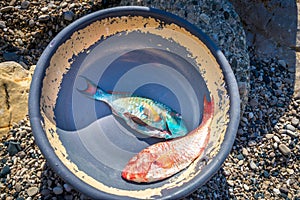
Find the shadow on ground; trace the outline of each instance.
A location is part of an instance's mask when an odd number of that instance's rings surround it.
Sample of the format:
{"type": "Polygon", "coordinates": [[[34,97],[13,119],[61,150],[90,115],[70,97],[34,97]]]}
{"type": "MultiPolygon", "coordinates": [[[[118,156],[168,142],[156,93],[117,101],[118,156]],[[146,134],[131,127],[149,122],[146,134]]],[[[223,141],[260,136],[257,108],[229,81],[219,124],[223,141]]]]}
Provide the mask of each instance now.
{"type": "Polygon", "coordinates": [[[242,0],[244,1],[230,0],[240,17],[246,33],[249,50],[251,69],[250,81],[251,87],[249,95],[249,101],[246,106],[246,110],[241,119],[239,130],[234,146],[229,156],[223,166],[215,176],[203,186],[198,189],[199,193],[194,193],[187,197],[188,200],[191,196],[195,199],[208,199],[267,198],[280,198],[273,193],[278,185],[270,184],[270,180],[275,180],[275,182],[282,178],[284,181],[277,183],[281,185],[279,192],[282,198],[288,198],[295,195],[297,192],[287,188],[286,180],[296,180],[297,175],[280,175],[281,170],[287,168],[300,158],[299,153],[295,147],[298,143],[298,139],[291,136],[291,140],[287,140],[282,130],[287,130],[287,124],[291,124],[291,118],[297,115],[298,104],[296,102],[299,97],[299,87],[296,81],[299,76],[299,68],[296,74],[297,62],[296,55],[298,50],[297,41],[297,27],[298,15],[296,2],[291,0],[285,1],[274,0],[270,1],[256,0],[258,1],[242,0]],[[291,150],[291,153],[285,153],[277,148],[275,143],[279,144],[283,144],[291,150]],[[221,184],[215,186],[216,182],[221,184]],[[207,195],[201,196],[203,192],[207,195]]]}

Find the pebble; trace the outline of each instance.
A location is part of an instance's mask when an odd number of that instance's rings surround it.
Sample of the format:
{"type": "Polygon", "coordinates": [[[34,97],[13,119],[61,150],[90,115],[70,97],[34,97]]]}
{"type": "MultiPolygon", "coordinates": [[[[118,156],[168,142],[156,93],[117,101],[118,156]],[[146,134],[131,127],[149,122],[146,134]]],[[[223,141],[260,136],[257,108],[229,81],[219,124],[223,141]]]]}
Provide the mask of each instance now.
{"type": "Polygon", "coordinates": [[[246,191],[248,191],[250,189],[248,185],[246,184],[243,185],[243,186],[246,191]]]}
{"type": "Polygon", "coordinates": [[[5,165],[2,169],[0,173],[0,178],[2,178],[9,174],[10,174],[11,170],[9,165],[5,165]]]}
{"type": "Polygon", "coordinates": [[[251,99],[249,103],[251,107],[255,107],[259,105],[258,104],[257,100],[253,98],[254,99],[251,99]]]}
{"type": "Polygon", "coordinates": [[[6,22],[4,21],[0,21],[0,28],[4,29],[5,27],[6,29],[6,22]]]}
{"type": "Polygon", "coordinates": [[[21,6],[22,9],[27,9],[29,7],[30,3],[29,1],[22,1],[21,6]]]}
{"type": "Polygon", "coordinates": [[[242,154],[238,154],[240,155],[237,155],[237,159],[242,160],[244,159],[244,156],[242,154]]]}
{"type": "Polygon", "coordinates": [[[294,132],[290,130],[285,129],[281,129],[280,131],[279,129],[279,133],[283,134],[287,134],[290,135],[290,136],[295,138],[298,137],[299,134],[296,132],[294,132]]]}
{"type": "Polygon", "coordinates": [[[63,8],[66,8],[68,5],[68,3],[66,2],[62,2],[60,6],[63,8]]]}
{"type": "Polygon", "coordinates": [[[248,150],[245,148],[242,149],[242,154],[247,157],[249,154],[248,150]]]}
{"type": "Polygon", "coordinates": [[[4,60],[9,61],[18,61],[19,59],[19,57],[16,52],[4,52],[3,55],[4,60]]]}
{"type": "Polygon", "coordinates": [[[41,11],[44,12],[48,11],[48,7],[45,7],[41,8],[41,11]]]}
{"type": "Polygon", "coordinates": [[[297,126],[299,123],[299,119],[295,117],[293,117],[291,121],[291,123],[293,126],[297,126]]]}
{"type": "Polygon", "coordinates": [[[29,26],[32,27],[35,25],[35,21],[32,19],[30,19],[28,23],[29,26]]]}
{"type": "Polygon", "coordinates": [[[38,18],[39,21],[48,21],[50,18],[50,16],[46,14],[44,15],[40,15],[38,18]]]}
{"type": "Polygon", "coordinates": [[[250,118],[248,119],[252,119],[254,116],[253,112],[249,112],[248,117],[250,118]]]}
{"type": "Polygon", "coordinates": [[[275,134],[273,138],[275,142],[280,143],[281,141],[278,136],[277,137],[275,134]]]}
{"type": "Polygon", "coordinates": [[[72,21],[74,17],[74,13],[71,11],[66,11],[66,13],[65,11],[63,15],[65,20],[68,21],[72,21]]]}
{"type": "Polygon", "coordinates": [[[27,193],[29,197],[33,197],[34,196],[38,193],[39,189],[38,187],[31,187],[27,189],[27,193]]]}
{"type": "Polygon", "coordinates": [[[200,18],[204,23],[209,24],[210,22],[210,17],[204,13],[201,13],[200,16],[200,18]]]}
{"type": "Polygon", "coordinates": [[[64,188],[67,192],[71,192],[73,188],[71,188],[73,187],[68,184],[66,182],[63,186],[64,188]]]}
{"type": "Polygon", "coordinates": [[[7,150],[10,156],[14,156],[16,154],[20,151],[22,150],[19,142],[17,142],[9,141],[8,145],[7,150]]]}
{"type": "Polygon", "coordinates": [[[273,192],[278,195],[281,193],[279,189],[275,188],[273,188],[273,192]]]}
{"type": "Polygon", "coordinates": [[[279,189],[282,193],[286,193],[286,195],[289,191],[290,190],[286,187],[280,187],[279,189]]]}
{"type": "Polygon", "coordinates": [[[248,142],[248,146],[251,147],[258,145],[257,144],[257,142],[253,140],[251,140],[248,142]]]}
{"type": "Polygon", "coordinates": [[[270,139],[274,137],[274,134],[267,134],[264,136],[268,139],[270,139]]]}
{"type": "Polygon", "coordinates": [[[283,67],[286,67],[286,63],[285,60],[278,60],[278,64],[283,67]]]}
{"type": "Polygon", "coordinates": [[[63,188],[59,186],[57,186],[53,188],[53,190],[54,194],[59,195],[63,193],[63,188]]]}
{"type": "Polygon", "coordinates": [[[291,154],[291,150],[288,148],[290,147],[288,147],[284,144],[280,144],[279,147],[279,149],[283,155],[288,156],[291,154]]]}
{"type": "Polygon", "coordinates": [[[10,11],[15,7],[11,6],[5,6],[4,8],[3,6],[0,10],[1,13],[5,13],[10,11]]]}
{"type": "Polygon", "coordinates": [[[41,195],[43,196],[47,196],[52,192],[48,189],[42,189],[41,191],[41,195]]]}
{"type": "Polygon", "coordinates": [[[254,170],[257,170],[258,168],[256,164],[255,164],[253,160],[251,160],[250,163],[250,168],[254,170]]]}
{"type": "Polygon", "coordinates": [[[295,174],[294,173],[294,170],[292,169],[287,168],[287,172],[291,175],[295,174]]]}
{"type": "Polygon", "coordinates": [[[288,125],[287,123],[286,128],[291,131],[295,131],[296,129],[293,125],[289,124],[288,125]]]}
{"type": "Polygon", "coordinates": [[[22,188],[22,185],[20,183],[16,183],[15,188],[16,192],[21,192],[22,188]]]}

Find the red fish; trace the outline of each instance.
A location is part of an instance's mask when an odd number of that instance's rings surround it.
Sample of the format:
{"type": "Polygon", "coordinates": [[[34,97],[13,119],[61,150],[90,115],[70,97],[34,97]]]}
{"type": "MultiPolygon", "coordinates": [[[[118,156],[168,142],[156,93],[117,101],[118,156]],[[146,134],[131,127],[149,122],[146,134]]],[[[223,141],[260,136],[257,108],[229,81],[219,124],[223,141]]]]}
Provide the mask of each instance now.
{"type": "Polygon", "coordinates": [[[129,161],[125,167],[122,172],[122,177],[129,181],[138,182],[153,182],[161,180],[169,177],[179,172],[187,167],[197,158],[202,155],[209,141],[210,135],[210,126],[212,121],[214,110],[214,103],[213,98],[209,103],[204,96],[204,112],[202,121],[200,126],[184,137],[171,140],[170,141],[160,142],[150,146],[144,149],[132,158],[129,161]]]}

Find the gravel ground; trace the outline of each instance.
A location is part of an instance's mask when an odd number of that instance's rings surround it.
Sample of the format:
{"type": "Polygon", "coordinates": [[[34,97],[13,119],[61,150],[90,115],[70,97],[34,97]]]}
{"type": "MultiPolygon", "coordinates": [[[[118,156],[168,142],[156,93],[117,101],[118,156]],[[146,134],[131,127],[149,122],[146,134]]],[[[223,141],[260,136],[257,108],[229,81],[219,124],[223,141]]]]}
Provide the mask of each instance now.
{"type": "MultiPolygon", "coordinates": [[[[222,167],[210,181],[185,199],[281,199],[300,200],[300,145],[299,141],[300,125],[299,121],[300,103],[300,98],[293,98],[294,73],[284,60],[278,60],[274,58],[261,58],[256,55],[250,54],[250,71],[249,82],[251,87],[248,95],[249,101],[245,102],[245,109],[235,143],[231,152],[222,167]]],[[[76,18],[100,8],[117,5],[117,0],[114,5],[110,3],[103,4],[96,1],[83,1],[72,3],[68,1],[58,2],[18,1],[12,0],[11,2],[0,1],[0,62],[9,59],[16,60],[26,68],[36,63],[42,51],[56,33],[76,18]],[[19,25],[21,29],[16,28],[19,25]],[[36,12],[33,16],[32,12],[36,12]]],[[[26,118],[14,125],[11,131],[0,139],[0,199],[86,199],[88,198],[76,191],[68,184],[59,178],[48,166],[38,147],[35,145],[28,119],[26,118]]]]}

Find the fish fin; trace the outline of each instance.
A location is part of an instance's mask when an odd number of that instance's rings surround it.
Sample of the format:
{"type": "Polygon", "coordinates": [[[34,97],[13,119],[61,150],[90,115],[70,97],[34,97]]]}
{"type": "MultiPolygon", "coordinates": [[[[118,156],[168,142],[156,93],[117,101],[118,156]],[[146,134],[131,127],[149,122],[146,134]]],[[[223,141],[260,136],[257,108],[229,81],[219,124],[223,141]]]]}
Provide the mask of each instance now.
{"type": "Polygon", "coordinates": [[[93,96],[98,95],[105,95],[106,93],[97,86],[97,85],[87,78],[83,76],[79,76],[81,77],[85,80],[87,85],[86,89],[81,90],[77,88],[77,92],[78,91],[83,94],[89,97],[94,98],[96,98],[93,96]]]}
{"type": "Polygon", "coordinates": [[[121,96],[126,96],[124,97],[128,96],[132,96],[132,93],[128,92],[124,92],[114,91],[108,90],[107,93],[109,94],[121,96]]]}
{"type": "Polygon", "coordinates": [[[162,168],[167,169],[171,168],[174,164],[174,160],[172,158],[171,159],[169,155],[163,154],[159,156],[154,162],[154,164],[162,168]]]}
{"type": "Polygon", "coordinates": [[[166,121],[165,125],[166,123],[166,131],[165,132],[170,135],[172,135],[172,134],[169,128],[167,121],[166,121]]]}
{"type": "Polygon", "coordinates": [[[135,123],[141,126],[150,126],[148,124],[143,121],[139,118],[134,115],[130,114],[132,113],[127,112],[123,114],[125,115],[124,116],[128,117],[129,118],[135,123]]]}

